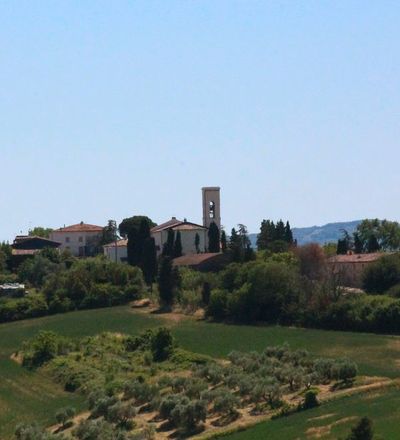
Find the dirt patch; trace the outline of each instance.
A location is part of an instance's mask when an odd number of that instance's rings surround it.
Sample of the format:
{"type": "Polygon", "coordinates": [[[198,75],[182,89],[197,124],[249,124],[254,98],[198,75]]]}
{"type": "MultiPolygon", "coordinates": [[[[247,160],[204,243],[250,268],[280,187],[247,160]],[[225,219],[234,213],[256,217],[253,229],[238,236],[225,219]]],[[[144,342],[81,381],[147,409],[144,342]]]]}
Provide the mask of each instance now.
{"type": "Polygon", "coordinates": [[[10,357],[10,359],[20,365],[24,364],[23,363],[23,358],[22,354],[18,353],[13,353],[10,357]]]}
{"type": "Polygon", "coordinates": [[[323,420],[334,416],[337,414],[333,413],[330,413],[332,414],[327,414],[320,416],[308,419],[307,420],[308,422],[315,421],[323,420]]]}
{"type": "Polygon", "coordinates": [[[330,434],[333,427],[339,425],[344,424],[350,421],[353,421],[358,419],[358,417],[354,416],[350,417],[348,417],[340,419],[330,424],[324,426],[318,427],[309,428],[306,432],[307,437],[312,438],[321,438],[330,434]]]}

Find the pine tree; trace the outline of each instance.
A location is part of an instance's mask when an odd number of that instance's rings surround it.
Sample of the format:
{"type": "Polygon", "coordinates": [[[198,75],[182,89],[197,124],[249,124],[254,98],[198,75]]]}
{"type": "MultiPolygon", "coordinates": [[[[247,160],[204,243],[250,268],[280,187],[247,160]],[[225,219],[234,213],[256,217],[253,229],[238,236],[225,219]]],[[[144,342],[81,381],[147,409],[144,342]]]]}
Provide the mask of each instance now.
{"type": "Polygon", "coordinates": [[[224,230],[222,230],[221,235],[221,249],[224,254],[227,250],[227,239],[226,234],[224,230]]]}
{"type": "Polygon", "coordinates": [[[179,230],[176,235],[176,236],[173,249],[173,258],[176,258],[182,256],[182,247],[181,234],[179,230]]]}
{"type": "Polygon", "coordinates": [[[196,233],[195,238],[195,248],[197,253],[200,253],[200,237],[198,233],[196,233]]]}
{"type": "Polygon", "coordinates": [[[144,241],[143,252],[142,263],[141,267],[143,272],[144,279],[147,285],[149,285],[152,291],[152,285],[156,278],[157,274],[157,254],[155,242],[154,238],[149,237],[144,241]]]}
{"type": "Polygon", "coordinates": [[[161,258],[159,273],[158,278],[158,287],[159,293],[160,305],[165,308],[171,308],[173,304],[174,300],[174,276],[172,266],[172,260],[166,256],[161,258]]]}
{"type": "Polygon", "coordinates": [[[208,251],[211,253],[216,253],[220,252],[220,232],[218,226],[214,223],[216,222],[212,222],[210,225],[208,232],[208,242],[209,240],[208,247],[208,251]]]}

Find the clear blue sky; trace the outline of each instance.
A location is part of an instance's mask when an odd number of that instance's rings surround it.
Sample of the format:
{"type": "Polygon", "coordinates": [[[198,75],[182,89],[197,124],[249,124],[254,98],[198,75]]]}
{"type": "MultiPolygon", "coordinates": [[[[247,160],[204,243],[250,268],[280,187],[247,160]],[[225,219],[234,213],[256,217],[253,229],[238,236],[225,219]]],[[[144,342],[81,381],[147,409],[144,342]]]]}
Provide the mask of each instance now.
{"type": "Polygon", "coordinates": [[[396,1],[265,1],[248,0],[114,1],[27,1],[0,1],[0,239],[11,239],[14,234],[37,225],[56,227],[81,221],[104,225],[109,218],[118,220],[134,214],[147,214],[159,223],[174,215],[201,222],[201,186],[221,185],[223,224],[229,229],[240,221],[256,233],[263,218],[289,219],[295,227],[368,217],[400,219],[400,3],[396,1]]]}

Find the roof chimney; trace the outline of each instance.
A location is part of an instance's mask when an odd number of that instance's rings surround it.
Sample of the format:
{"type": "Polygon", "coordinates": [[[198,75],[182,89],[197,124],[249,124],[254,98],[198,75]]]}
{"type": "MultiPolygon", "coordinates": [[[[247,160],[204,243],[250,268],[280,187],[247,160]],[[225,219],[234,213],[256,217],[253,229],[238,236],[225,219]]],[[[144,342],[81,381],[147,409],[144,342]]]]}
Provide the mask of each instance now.
{"type": "Polygon", "coordinates": [[[172,220],[176,220],[176,217],[174,216],[173,215],[172,220]]]}

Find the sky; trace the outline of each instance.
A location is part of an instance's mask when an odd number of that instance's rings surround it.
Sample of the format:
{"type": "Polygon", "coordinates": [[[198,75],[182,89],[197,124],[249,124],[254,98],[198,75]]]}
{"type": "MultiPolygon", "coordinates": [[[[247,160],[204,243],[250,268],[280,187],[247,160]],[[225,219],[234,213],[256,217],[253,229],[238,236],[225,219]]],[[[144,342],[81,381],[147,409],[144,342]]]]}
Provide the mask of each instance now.
{"type": "Polygon", "coordinates": [[[261,219],[289,219],[293,227],[373,217],[400,220],[400,47],[400,1],[307,0],[301,1],[214,0],[46,1],[1,1],[0,13],[0,240],[11,240],[16,234],[38,225],[54,228],[83,221],[104,226],[108,219],[121,219],[143,213],[159,224],[174,216],[202,222],[201,186],[221,186],[222,222],[227,230],[241,222],[252,232],[258,232],[261,219]]]}

